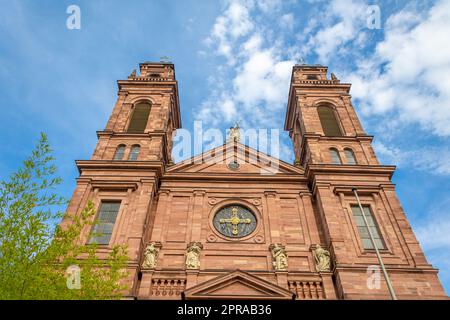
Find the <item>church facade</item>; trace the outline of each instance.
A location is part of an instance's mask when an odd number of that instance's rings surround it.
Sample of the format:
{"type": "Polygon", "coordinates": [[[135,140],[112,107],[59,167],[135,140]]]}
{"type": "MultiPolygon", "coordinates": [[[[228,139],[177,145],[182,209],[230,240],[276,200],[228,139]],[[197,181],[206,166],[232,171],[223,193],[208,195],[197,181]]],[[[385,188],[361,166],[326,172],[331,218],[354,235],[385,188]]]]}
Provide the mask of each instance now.
{"type": "Polygon", "coordinates": [[[398,299],[426,299],[447,298],[434,268],[428,263],[397,198],[394,184],[390,181],[396,167],[379,164],[371,144],[373,138],[365,133],[352,106],[349,84],[342,83],[332,74],[328,80],[326,67],[317,65],[297,65],[293,67],[284,129],[288,131],[293,143],[295,163],[289,164],[269,156],[240,143],[238,137],[233,137],[224,145],[174,165],[171,157],[174,133],[181,125],[178,87],[173,63],[141,63],[138,76],[134,70],[126,80],[118,80],[118,98],[104,130],[97,132],[98,142],[90,160],[76,160],[80,175],[67,212],[79,215],[90,199],[95,203],[99,224],[83,231],[82,241],[97,242],[105,256],[114,244],[127,244],[129,252],[127,297],[139,299],[379,299],[389,299],[388,287],[381,272],[374,245],[378,249],[398,299]],[[270,163],[277,163],[276,170],[271,167],[270,163]],[[356,199],[355,188],[360,201],[356,199]]]}

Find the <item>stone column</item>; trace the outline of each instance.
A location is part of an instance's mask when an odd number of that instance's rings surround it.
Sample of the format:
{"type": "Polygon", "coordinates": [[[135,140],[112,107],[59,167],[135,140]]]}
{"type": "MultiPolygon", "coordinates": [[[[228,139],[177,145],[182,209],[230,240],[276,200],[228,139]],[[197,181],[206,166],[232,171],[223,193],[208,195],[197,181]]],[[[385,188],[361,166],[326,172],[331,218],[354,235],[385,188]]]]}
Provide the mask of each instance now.
{"type": "Polygon", "coordinates": [[[266,191],[264,193],[266,200],[267,211],[267,215],[269,220],[270,232],[270,243],[281,243],[281,227],[279,219],[279,213],[277,209],[276,196],[276,191],[266,191]]]}
{"type": "Polygon", "coordinates": [[[152,291],[151,293],[152,288],[151,283],[152,285],[152,279],[154,274],[154,270],[143,270],[142,273],[142,277],[139,285],[138,296],[139,299],[146,299],[150,298],[152,291]]]}
{"type": "Polygon", "coordinates": [[[343,263],[349,262],[349,254],[346,249],[344,235],[342,229],[342,221],[343,215],[341,214],[342,208],[335,194],[330,190],[330,186],[327,184],[322,184],[317,186],[317,191],[316,195],[319,208],[321,212],[320,219],[322,229],[325,234],[325,240],[330,242],[324,244],[333,248],[333,252],[335,255],[336,262],[343,263]]]}
{"type": "Polygon", "coordinates": [[[198,284],[198,278],[199,270],[186,270],[186,289],[188,289],[198,284]]]}
{"type": "Polygon", "coordinates": [[[336,292],[333,281],[332,280],[332,275],[331,271],[326,273],[320,273],[321,279],[322,277],[322,282],[325,298],[329,300],[333,300],[337,299],[336,292]]]}
{"type": "Polygon", "coordinates": [[[167,190],[160,190],[158,194],[159,194],[157,210],[156,209],[156,214],[154,222],[153,229],[150,239],[150,241],[162,241],[162,235],[163,229],[164,219],[167,214],[168,199],[169,195],[169,191],[167,190]]]}
{"type": "Polygon", "coordinates": [[[311,198],[312,196],[310,193],[300,192],[300,196],[302,201],[304,211],[307,222],[308,229],[308,233],[310,240],[309,245],[315,243],[320,243],[319,231],[317,225],[314,211],[311,198]]]}
{"type": "Polygon", "coordinates": [[[276,271],[275,274],[276,274],[277,282],[278,286],[283,287],[281,288],[289,289],[288,284],[288,271],[276,271]]]}
{"type": "Polygon", "coordinates": [[[194,190],[194,198],[192,218],[191,231],[190,241],[200,241],[201,239],[201,234],[202,220],[204,201],[204,196],[206,192],[205,190],[194,190]]]}

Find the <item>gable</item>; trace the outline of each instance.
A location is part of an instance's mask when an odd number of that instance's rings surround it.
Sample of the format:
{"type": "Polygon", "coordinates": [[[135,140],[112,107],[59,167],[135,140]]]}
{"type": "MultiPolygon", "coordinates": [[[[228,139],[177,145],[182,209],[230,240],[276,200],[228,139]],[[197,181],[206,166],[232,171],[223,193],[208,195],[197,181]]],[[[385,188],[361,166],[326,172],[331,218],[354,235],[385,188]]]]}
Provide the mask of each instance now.
{"type": "Polygon", "coordinates": [[[228,173],[239,174],[265,174],[269,175],[278,174],[304,174],[303,169],[296,167],[276,158],[270,156],[240,143],[235,142],[233,143],[228,143],[181,162],[169,168],[167,172],[188,173],[201,173],[205,174],[214,173],[224,174],[228,173]],[[238,168],[234,170],[229,168],[229,163],[238,162],[238,168]]]}
{"type": "Polygon", "coordinates": [[[217,277],[193,287],[184,292],[184,297],[187,299],[268,299],[278,299],[289,300],[293,299],[294,295],[292,292],[280,287],[260,278],[239,270],[237,270],[225,275],[217,277]]]}

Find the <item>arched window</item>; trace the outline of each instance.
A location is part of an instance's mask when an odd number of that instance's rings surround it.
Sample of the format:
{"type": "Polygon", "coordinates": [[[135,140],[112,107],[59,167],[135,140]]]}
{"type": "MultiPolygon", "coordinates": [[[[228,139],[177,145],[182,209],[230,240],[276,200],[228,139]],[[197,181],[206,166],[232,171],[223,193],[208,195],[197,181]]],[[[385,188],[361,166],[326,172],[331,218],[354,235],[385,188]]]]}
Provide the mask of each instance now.
{"type": "Polygon", "coordinates": [[[124,156],[125,150],[125,148],[126,146],[122,144],[120,145],[116,148],[115,156],[114,154],[114,160],[122,160],[124,156]]]}
{"type": "Polygon", "coordinates": [[[131,161],[135,161],[139,158],[138,157],[140,150],[140,146],[138,145],[133,145],[130,152],[128,161],[129,160],[131,161]]]}
{"type": "Polygon", "coordinates": [[[134,109],[128,128],[127,132],[130,133],[143,133],[146,127],[151,107],[149,103],[142,102],[135,105],[134,109]]]}
{"type": "Polygon", "coordinates": [[[347,148],[343,150],[344,151],[346,159],[347,164],[357,164],[357,162],[354,153],[351,149],[347,148]]]}
{"type": "Polygon", "coordinates": [[[342,163],[340,158],[338,150],[337,150],[333,148],[329,149],[331,161],[332,164],[340,164],[342,163]]]}
{"type": "Polygon", "coordinates": [[[322,128],[325,135],[326,136],[342,136],[342,134],[335,114],[332,108],[328,106],[319,106],[317,109],[322,128]]]}

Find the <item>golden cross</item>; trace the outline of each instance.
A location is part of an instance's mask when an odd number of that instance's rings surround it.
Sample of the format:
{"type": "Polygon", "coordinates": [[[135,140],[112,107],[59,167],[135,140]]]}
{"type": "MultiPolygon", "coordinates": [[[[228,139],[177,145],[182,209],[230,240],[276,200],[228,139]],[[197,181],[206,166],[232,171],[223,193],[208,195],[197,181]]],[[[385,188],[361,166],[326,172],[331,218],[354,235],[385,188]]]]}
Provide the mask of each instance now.
{"type": "Polygon", "coordinates": [[[237,215],[238,209],[235,207],[234,206],[232,210],[231,217],[228,219],[220,219],[219,221],[221,224],[226,223],[231,223],[232,227],[232,231],[233,235],[237,235],[238,233],[238,225],[242,223],[249,224],[251,223],[251,219],[240,219],[237,215]]]}

